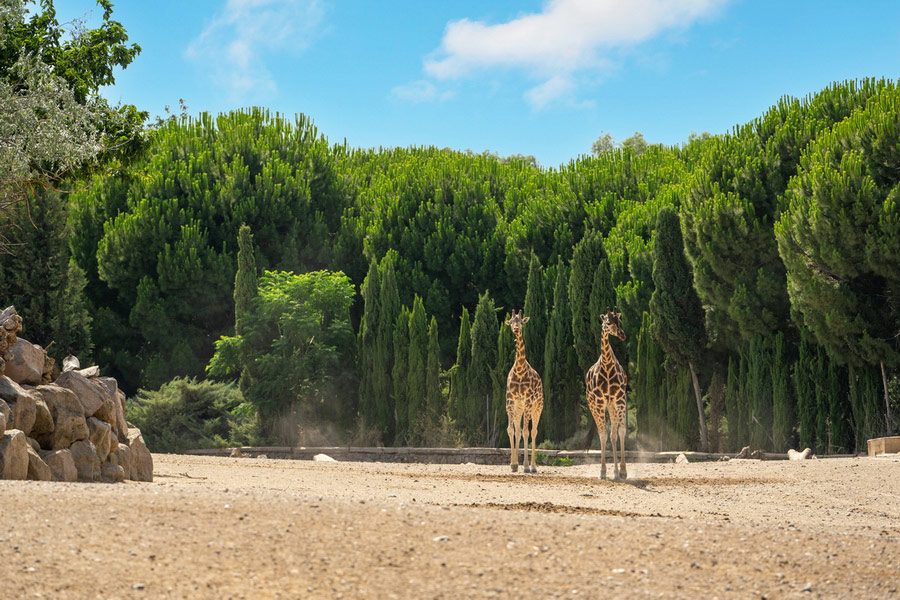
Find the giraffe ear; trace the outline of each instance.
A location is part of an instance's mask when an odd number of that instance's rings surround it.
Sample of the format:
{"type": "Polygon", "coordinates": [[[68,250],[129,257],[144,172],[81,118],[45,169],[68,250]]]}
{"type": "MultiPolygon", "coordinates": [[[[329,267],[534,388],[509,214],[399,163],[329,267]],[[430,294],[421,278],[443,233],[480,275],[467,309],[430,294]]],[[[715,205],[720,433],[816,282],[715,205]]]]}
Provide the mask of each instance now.
{"type": "Polygon", "coordinates": [[[530,316],[527,316],[522,319],[523,324],[528,322],[530,318],[530,316]]]}

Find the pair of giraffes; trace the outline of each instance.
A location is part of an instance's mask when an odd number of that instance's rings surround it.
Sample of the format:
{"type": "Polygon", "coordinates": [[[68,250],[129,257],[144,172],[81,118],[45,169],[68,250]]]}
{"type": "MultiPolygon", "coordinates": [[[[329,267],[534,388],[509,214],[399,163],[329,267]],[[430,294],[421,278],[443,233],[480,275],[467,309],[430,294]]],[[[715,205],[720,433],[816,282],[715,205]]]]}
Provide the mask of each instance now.
{"type": "MultiPolygon", "coordinates": [[[[615,308],[602,315],[601,353],[597,362],[589,368],[585,378],[587,403],[596,424],[601,442],[601,478],[606,478],[606,412],[610,417],[614,475],[615,479],[623,479],[627,477],[624,452],[627,378],[624,370],[615,356],[608,339],[610,334],[624,340],[625,334],[621,324],[621,315],[615,308]],[[621,454],[620,460],[615,449],[618,437],[621,454]]],[[[524,441],[524,469],[526,473],[537,473],[535,451],[538,424],[543,408],[543,391],[541,377],[526,360],[522,328],[530,317],[523,317],[521,310],[506,321],[516,338],[516,360],[507,377],[506,405],[511,453],[510,464],[512,472],[518,471],[518,449],[520,439],[524,441]],[[529,423],[531,442],[531,455],[529,464],[529,423]]]]}

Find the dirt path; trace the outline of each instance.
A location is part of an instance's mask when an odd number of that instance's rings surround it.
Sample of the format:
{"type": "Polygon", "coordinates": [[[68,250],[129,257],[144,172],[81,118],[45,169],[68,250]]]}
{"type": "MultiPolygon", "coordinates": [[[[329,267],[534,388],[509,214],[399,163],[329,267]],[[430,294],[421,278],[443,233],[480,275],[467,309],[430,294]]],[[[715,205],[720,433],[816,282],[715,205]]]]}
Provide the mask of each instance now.
{"type": "Polygon", "coordinates": [[[459,598],[463,597],[536,598],[663,597],[688,598],[886,598],[900,596],[900,460],[861,458],[790,462],[731,461],[726,463],[630,465],[626,484],[598,480],[599,466],[544,468],[538,475],[510,474],[506,467],[471,465],[417,465],[266,460],[155,455],[155,482],[100,485],[0,481],[0,598],[459,598]]]}

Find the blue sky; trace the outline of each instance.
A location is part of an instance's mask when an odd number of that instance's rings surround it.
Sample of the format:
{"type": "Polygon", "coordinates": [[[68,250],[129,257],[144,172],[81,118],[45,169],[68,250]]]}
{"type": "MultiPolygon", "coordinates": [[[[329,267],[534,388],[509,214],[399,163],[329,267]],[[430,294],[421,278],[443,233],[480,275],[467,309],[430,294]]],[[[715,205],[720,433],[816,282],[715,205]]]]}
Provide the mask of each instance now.
{"type": "MultiPolygon", "coordinates": [[[[191,115],[205,110],[214,114],[254,104],[287,114],[306,113],[330,141],[360,147],[427,145],[535,156],[543,167],[556,167],[590,151],[592,143],[605,131],[620,141],[639,130],[650,143],[679,144],[695,132],[722,133],[761,114],[783,95],[804,96],[839,80],[878,77],[896,79],[900,73],[900,2],[893,0],[304,0],[118,0],[113,13],[143,51],[104,94],[115,102],[132,103],[156,116],[183,98],[191,115]]],[[[60,22],[80,17],[95,25],[101,13],[92,0],[55,0],[60,22]]]]}

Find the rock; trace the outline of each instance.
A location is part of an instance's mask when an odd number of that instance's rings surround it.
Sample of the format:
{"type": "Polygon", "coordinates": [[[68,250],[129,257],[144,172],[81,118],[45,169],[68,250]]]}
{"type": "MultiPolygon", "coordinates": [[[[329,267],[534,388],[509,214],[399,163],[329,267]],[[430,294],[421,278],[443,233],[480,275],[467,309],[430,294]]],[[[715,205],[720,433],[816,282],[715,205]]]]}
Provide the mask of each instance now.
{"type": "Polygon", "coordinates": [[[240,448],[234,448],[231,450],[230,457],[233,458],[242,458],[243,454],[240,448]]]}
{"type": "Polygon", "coordinates": [[[44,453],[42,458],[51,470],[51,481],[73,482],[77,481],[78,474],[71,451],[68,449],[63,449],[44,453]]]}
{"type": "Polygon", "coordinates": [[[10,410],[10,416],[7,425],[10,429],[18,429],[24,432],[26,436],[31,434],[36,418],[36,401],[35,394],[24,389],[23,392],[15,402],[7,402],[10,410]]]}
{"type": "Polygon", "coordinates": [[[83,482],[92,482],[100,480],[100,462],[94,444],[89,440],[81,440],[73,443],[69,448],[77,471],[77,480],[83,482]]]}
{"type": "Polygon", "coordinates": [[[54,384],[64,388],[69,389],[75,393],[83,408],[85,418],[93,416],[100,409],[108,395],[106,387],[95,380],[83,376],[77,371],[66,371],[60,375],[54,384]]]}
{"type": "Polygon", "coordinates": [[[0,398],[8,403],[17,401],[22,396],[28,393],[23,387],[8,377],[0,375],[0,398]]]}
{"type": "Polygon", "coordinates": [[[31,432],[32,437],[35,437],[52,433],[55,427],[52,415],[47,404],[40,394],[35,391],[35,420],[31,432]]]}
{"type": "Polygon", "coordinates": [[[63,360],[63,364],[62,371],[64,372],[72,370],[80,369],[80,361],[76,356],[72,355],[67,355],[63,360]]]}
{"type": "Polygon", "coordinates": [[[0,433],[4,432],[9,419],[11,413],[9,407],[4,399],[0,399],[0,433]]]}
{"type": "Polygon", "coordinates": [[[15,480],[23,480],[27,478],[29,461],[28,454],[29,445],[25,434],[21,431],[14,428],[5,432],[0,439],[0,479],[15,480]]]}
{"type": "Polygon", "coordinates": [[[95,378],[99,376],[100,372],[99,366],[93,366],[82,369],[77,369],[76,372],[83,376],[87,378],[95,378]]]}
{"type": "Polygon", "coordinates": [[[103,462],[101,465],[101,481],[105,483],[121,483],[124,479],[124,468],[113,462],[103,462]]]}
{"type": "Polygon", "coordinates": [[[132,479],[132,457],[131,450],[127,445],[121,444],[111,453],[110,458],[115,457],[116,464],[123,468],[123,475],[124,479],[132,479]]]}
{"type": "Polygon", "coordinates": [[[153,476],[153,464],[151,454],[147,448],[139,428],[128,428],[128,445],[131,451],[132,466],[131,471],[131,480],[140,481],[152,482],[153,476]]]}
{"type": "Polygon", "coordinates": [[[90,441],[94,444],[97,455],[101,463],[106,461],[111,449],[111,426],[95,417],[91,417],[86,420],[88,425],[90,441]]]}
{"type": "Polygon", "coordinates": [[[31,437],[27,437],[26,440],[30,446],[35,452],[40,453],[41,451],[40,445],[35,439],[31,437]]]}
{"type": "Polygon", "coordinates": [[[54,425],[53,432],[36,436],[42,448],[49,450],[58,450],[67,448],[75,441],[87,439],[89,432],[81,403],[72,391],[53,384],[35,387],[35,389],[48,406],[54,425]]]}
{"type": "Polygon", "coordinates": [[[689,462],[687,458],[684,453],[681,453],[676,457],[675,462],[677,464],[688,464],[689,462]]]}
{"type": "Polygon", "coordinates": [[[119,403],[117,382],[114,378],[108,377],[98,378],[93,379],[106,390],[107,395],[99,409],[92,415],[114,427],[118,418],[117,404],[119,403]]]}
{"type": "Polygon", "coordinates": [[[0,312],[0,376],[4,372],[8,348],[9,349],[17,343],[17,338],[16,334],[21,330],[22,320],[13,306],[10,306],[0,312]]]}
{"type": "Polygon", "coordinates": [[[51,468],[43,461],[38,452],[30,444],[27,449],[28,460],[27,473],[27,479],[39,481],[51,481],[51,468]]]}
{"type": "Polygon", "coordinates": [[[763,451],[759,450],[755,450],[750,454],[750,458],[762,460],[766,460],[765,454],[763,451]]]}
{"type": "Polygon", "coordinates": [[[18,338],[15,344],[8,349],[5,358],[5,375],[19,384],[37,385],[41,383],[44,369],[46,353],[41,347],[22,338],[18,338]]]}
{"type": "Polygon", "coordinates": [[[337,462],[333,458],[325,454],[318,454],[314,455],[313,460],[313,461],[322,462],[337,462]]]}
{"type": "Polygon", "coordinates": [[[751,453],[749,445],[742,448],[742,450],[735,457],[735,458],[742,459],[750,458],[751,453]]]}
{"type": "Polygon", "coordinates": [[[793,449],[788,449],[787,453],[789,460],[804,460],[808,459],[811,453],[811,449],[807,447],[803,451],[799,452],[793,449]]]}
{"type": "Polygon", "coordinates": [[[114,424],[113,422],[113,429],[119,441],[124,443],[127,442],[127,433],[128,427],[125,414],[126,398],[125,394],[121,390],[117,390],[116,395],[115,409],[116,413],[116,419],[114,424]]]}

